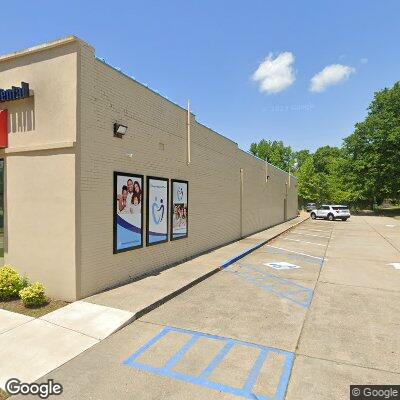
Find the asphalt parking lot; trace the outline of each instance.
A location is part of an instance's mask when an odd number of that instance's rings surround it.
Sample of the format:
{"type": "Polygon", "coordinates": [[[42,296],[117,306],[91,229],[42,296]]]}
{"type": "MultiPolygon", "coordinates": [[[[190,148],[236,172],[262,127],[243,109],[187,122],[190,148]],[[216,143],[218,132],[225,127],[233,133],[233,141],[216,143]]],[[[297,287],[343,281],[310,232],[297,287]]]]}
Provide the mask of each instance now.
{"type": "Polygon", "coordinates": [[[53,372],[40,381],[51,378],[63,385],[64,393],[58,398],[73,399],[273,399],[349,399],[349,384],[400,384],[400,271],[394,263],[400,263],[400,222],[384,217],[352,217],[348,222],[307,221],[151,312],[53,372]]]}

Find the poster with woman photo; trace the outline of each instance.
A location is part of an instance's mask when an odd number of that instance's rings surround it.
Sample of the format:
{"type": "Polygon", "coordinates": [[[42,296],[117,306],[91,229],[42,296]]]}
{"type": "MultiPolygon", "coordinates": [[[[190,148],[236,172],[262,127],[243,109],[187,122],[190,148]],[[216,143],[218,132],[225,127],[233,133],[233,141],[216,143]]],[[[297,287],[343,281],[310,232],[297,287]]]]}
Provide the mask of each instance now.
{"type": "Polygon", "coordinates": [[[134,249],[143,246],[143,183],[144,179],[142,175],[133,174],[118,172],[114,172],[114,253],[117,253],[134,249]]]}
{"type": "Polygon", "coordinates": [[[147,230],[146,239],[147,245],[152,245],[162,243],[168,241],[168,228],[169,198],[169,179],[153,177],[147,177],[147,230]]]}
{"type": "Polygon", "coordinates": [[[172,180],[172,201],[171,212],[172,216],[171,221],[171,239],[174,240],[184,238],[188,236],[188,182],[179,180],[172,180]]]}

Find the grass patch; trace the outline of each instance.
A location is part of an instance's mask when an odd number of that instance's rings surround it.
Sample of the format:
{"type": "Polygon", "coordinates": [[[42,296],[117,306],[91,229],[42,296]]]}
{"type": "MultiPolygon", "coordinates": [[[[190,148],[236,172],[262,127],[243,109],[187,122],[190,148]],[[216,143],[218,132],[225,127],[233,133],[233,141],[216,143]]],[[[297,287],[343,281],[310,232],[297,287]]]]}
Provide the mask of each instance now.
{"type": "Polygon", "coordinates": [[[60,300],[54,300],[50,299],[46,304],[40,307],[34,307],[28,308],[24,306],[21,299],[14,299],[12,300],[4,301],[0,301],[0,309],[2,309],[13,312],[22,314],[36,318],[40,317],[46,314],[56,310],[67,305],[68,303],[64,301],[60,300]]]}
{"type": "Polygon", "coordinates": [[[392,206],[394,207],[386,208],[378,208],[376,212],[379,215],[388,216],[386,217],[400,218],[400,206],[392,206]]]}
{"type": "Polygon", "coordinates": [[[3,400],[8,398],[9,396],[7,393],[0,388],[0,400],[3,400]]]}
{"type": "Polygon", "coordinates": [[[398,220],[400,220],[400,206],[394,206],[392,207],[385,208],[381,207],[378,207],[375,211],[369,210],[359,210],[352,212],[356,215],[363,215],[382,216],[394,218],[398,220]]]}

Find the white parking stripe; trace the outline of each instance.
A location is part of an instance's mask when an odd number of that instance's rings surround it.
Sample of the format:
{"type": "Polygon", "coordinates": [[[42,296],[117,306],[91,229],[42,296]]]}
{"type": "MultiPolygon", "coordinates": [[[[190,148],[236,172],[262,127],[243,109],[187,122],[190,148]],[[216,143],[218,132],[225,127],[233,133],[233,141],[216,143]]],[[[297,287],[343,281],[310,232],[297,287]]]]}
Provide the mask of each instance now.
{"type": "Polygon", "coordinates": [[[315,237],[329,239],[329,236],[321,236],[317,234],[303,233],[291,231],[291,232],[288,233],[292,234],[303,235],[315,237]]]}
{"type": "Polygon", "coordinates": [[[297,230],[301,230],[312,231],[323,232],[328,233],[332,231],[330,230],[324,230],[311,228],[307,228],[303,229],[304,228],[300,228],[297,230]]]}
{"type": "MultiPolygon", "coordinates": [[[[293,253],[305,256],[322,260],[324,259],[323,257],[319,257],[315,256],[300,252],[294,251],[279,247],[270,245],[266,245],[266,247],[274,248],[277,249],[292,253],[293,253]]],[[[326,259],[325,260],[326,262],[326,259]]]]}
{"type": "Polygon", "coordinates": [[[313,242],[305,241],[299,239],[283,238],[281,239],[285,240],[292,241],[308,244],[319,246],[327,246],[324,244],[317,243],[313,242]]]}

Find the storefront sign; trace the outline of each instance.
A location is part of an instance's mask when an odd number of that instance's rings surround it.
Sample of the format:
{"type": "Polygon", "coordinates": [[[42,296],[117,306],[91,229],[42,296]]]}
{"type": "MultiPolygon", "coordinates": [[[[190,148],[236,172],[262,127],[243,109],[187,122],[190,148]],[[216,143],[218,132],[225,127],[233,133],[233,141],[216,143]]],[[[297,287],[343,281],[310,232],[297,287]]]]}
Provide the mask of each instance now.
{"type": "Polygon", "coordinates": [[[172,180],[172,186],[171,184],[172,194],[171,217],[171,240],[173,240],[188,237],[188,181],[172,180]]]}
{"type": "Polygon", "coordinates": [[[12,87],[11,89],[0,89],[0,102],[12,101],[21,99],[29,97],[29,84],[24,82],[21,82],[21,87],[17,87],[13,86],[12,87]]]}
{"type": "Polygon", "coordinates": [[[152,245],[167,242],[168,238],[168,228],[169,196],[169,179],[152,177],[147,177],[147,236],[146,234],[147,245],[152,245]]]}
{"type": "Polygon", "coordinates": [[[8,111],[6,110],[0,110],[0,148],[7,148],[8,146],[8,111]]]}
{"type": "Polygon", "coordinates": [[[114,253],[117,253],[134,249],[139,248],[143,246],[143,183],[144,179],[142,175],[114,172],[114,253]]]}

